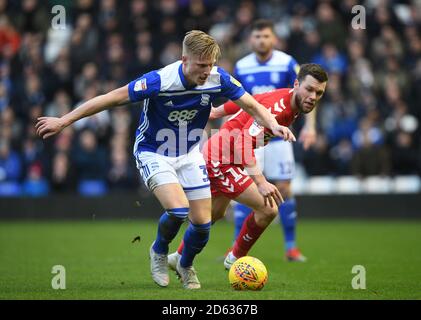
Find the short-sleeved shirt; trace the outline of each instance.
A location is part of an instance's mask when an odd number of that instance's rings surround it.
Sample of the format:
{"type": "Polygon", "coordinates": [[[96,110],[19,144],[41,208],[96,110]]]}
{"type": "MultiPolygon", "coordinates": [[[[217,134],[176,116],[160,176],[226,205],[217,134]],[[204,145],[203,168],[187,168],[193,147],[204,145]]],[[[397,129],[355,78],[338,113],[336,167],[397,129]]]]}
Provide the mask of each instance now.
{"type": "MultiPolygon", "coordinates": [[[[267,144],[274,136],[271,130],[258,124],[256,120],[249,115],[232,102],[224,104],[225,111],[229,114],[236,113],[224,123],[219,132],[211,137],[205,144],[203,149],[204,157],[207,162],[215,161],[225,164],[232,164],[242,166],[255,163],[254,149],[267,144]]],[[[300,113],[294,113],[291,107],[291,99],[293,95],[293,89],[285,88],[275,90],[270,92],[253,96],[256,100],[267,108],[272,113],[279,124],[285,126],[290,126],[300,113]]],[[[276,157],[282,155],[272,155],[276,157]]]]}
{"type": "Polygon", "coordinates": [[[233,74],[236,79],[240,81],[246,91],[253,95],[271,91],[275,89],[292,87],[299,71],[299,65],[293,57],[279,50],[273,50],[272,56],[267,60],[263,62],[258,60],[255,53],[252,53],[239,60],[235,65],[233,74]]]}
{"type": "Polygon", "coordinates": [[[178,61],[158,70],[152,71],[129,83],[129,96],[131,102],[144,100],[144,106],[141,113],[139,125],[137,129],[133,152],[149,151],[172,157],[180,156],[189,152],[200,140],[209,117],[211,102],[220,97],[225,97],[232,100],[237,100],[246,92],[239,82],[220,67],[213,67],[207,80],[203,85],[189,86],[182,70],[182,62],[178,61]]]}

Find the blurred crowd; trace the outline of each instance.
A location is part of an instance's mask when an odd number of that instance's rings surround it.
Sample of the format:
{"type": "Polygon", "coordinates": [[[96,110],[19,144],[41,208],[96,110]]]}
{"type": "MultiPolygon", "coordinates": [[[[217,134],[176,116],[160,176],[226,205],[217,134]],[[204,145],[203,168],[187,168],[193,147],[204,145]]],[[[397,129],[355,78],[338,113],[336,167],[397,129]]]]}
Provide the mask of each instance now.
{"type": "Polygon", "coordinates": [[[209,33],[217,39],[223,49],[219,64],[231,73],[235,61],[249,52],[247,39],[250,23],[257,18],[271,18],[276,24],[276,31],[280,39],[278,48],[292,55],[299,63],[316,62],[324,66],[330,75],[327,91],[318,110],[318,125],[319,135],[316,145],[304,152],[299,144],[295,145],[297,161],[302,164],[307,175],[353,175],[360,176],[421,174],[421,142],[420,135],[421,105],[421,0],[395,1],[391,0],[341,1],[313,0],[213,0],[56,0],[0,0],[0,195],[43,195],[51,193],[76,192],[86,195],[131,190],[142,186],[131,155],[135,132],[142,104],[116,108],[80,121],[57,136],[43,141],[36,136],[34,125],[38,116],[61,116],[88,99],[126,84],[144,73],[178,60],[181,55],[181,42],[185,32],[195,28],[209,33]],[[51,7],[61,4],[65,9],[65,28],[53,28],[51,7]],[[352,28],[352,21],[357,14],[351,12],[354,5],[363,5],[366,14],[365,29],[352,28]]]}

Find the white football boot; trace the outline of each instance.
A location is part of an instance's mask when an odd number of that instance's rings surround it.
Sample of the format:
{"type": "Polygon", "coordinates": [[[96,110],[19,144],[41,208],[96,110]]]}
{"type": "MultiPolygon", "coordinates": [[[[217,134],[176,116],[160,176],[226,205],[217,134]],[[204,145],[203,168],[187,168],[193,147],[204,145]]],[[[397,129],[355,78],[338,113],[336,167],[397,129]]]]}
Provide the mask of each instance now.
{"type": "Polygon", "coordinates": [[[150,248],[150,258],[151,274],[153,279],[159,286],[164,287],[168,286],[169,282],[168,265],[168,258],[167,254],[157,254],[153,249],[153,247],[154,243],[153,242],[150,248]]]}
{"type": "Polygon", "coordinates": [[[201,287],[199,280],[198,280],[196,271],[193,266],[187,267],[188,268],[183,268],[180,264],[180,260],[179,260],[176,266],[176,271],[185,289],[200,289],[201,287]]]}
{"type": "Polygon", "coordinates": [[[180,260],[181,256],[176,250],[174,253],[168,255],[168,265],[171,270],[176,271],[177,271],[176,266],[177,268],[178,261],[180,260]]]}
{"type": "Polygon", "coordinates": [[[228,270],[230,269],[232,265],[237,259],[233,254],[232,251],[230,251],[225,258],[224,262],[224,266],[226,270],[228,270]]]}

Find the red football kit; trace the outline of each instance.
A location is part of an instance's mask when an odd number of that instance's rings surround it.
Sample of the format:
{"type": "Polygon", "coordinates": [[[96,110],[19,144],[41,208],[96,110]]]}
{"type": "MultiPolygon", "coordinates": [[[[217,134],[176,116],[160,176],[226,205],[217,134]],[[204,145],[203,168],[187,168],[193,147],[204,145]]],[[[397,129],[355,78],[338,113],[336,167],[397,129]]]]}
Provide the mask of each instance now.
{"type": "MultiPolygon", "coordinates": [[[[224,109],[227,114],[235,114],[228,121],[224,123],[218,133],[213,135],[203,146],[203,153],[206,163],[211,186],[212,196],[223,195],[229,198],[235,198],[250,186],[253,181],[244,170],[245,166],[254,165],[256,161],[254,153],[254,148],[265,146],[274,135],[271,130],[259,125],[248,113],[244,111],[237,105],[230,101],[224,105],[224,109]]],[[[275,117],[278,123],[283,126],[289,127],[297,117],[298,113],[294,114],[291,108],[291,100],[293,93],[293,89],[287,88],[273,91],[253,96],[256,100],[267,108],[275,117]]]]}

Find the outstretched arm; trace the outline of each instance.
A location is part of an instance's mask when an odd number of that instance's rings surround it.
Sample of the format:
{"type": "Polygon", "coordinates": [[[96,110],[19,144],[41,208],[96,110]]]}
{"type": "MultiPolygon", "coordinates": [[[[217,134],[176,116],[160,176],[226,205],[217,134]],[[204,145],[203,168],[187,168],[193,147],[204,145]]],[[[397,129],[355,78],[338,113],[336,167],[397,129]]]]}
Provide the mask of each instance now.
{"type": "Polygon", "coordinates": [[[296,141],[295,137],[288,127],[283,126],[279,125],[274,116],[270,112],[270,111],[258,102],[250,95],[250,94],[246,93],[237,100],[233,101],[238,105],[245,111],[251,115],[259,124],[271,130],[274,135],[281,137],[285,140],[292,142],[296,141]]]}
{"type": "Polygon", "coordinates": [[[228,115],[231,115],[237,113],[241,108],[233,102],[229,101],[217,107],[212,107],[209,119],[212,120],[218,119],[228,115]]]}
{"type": "Polygon", "coordinates": [[[109,92],[109,93],[95,97],[85,102],[75,109],[60,118],[54,117],[41,117],[37,119],[36,128],[38,135],[44,139],[60,132],[65,128],[78,120],[92,115],[113,107],[121,105],[129,101],[128,89],[128,85],[127,85],[109,92]]]}

